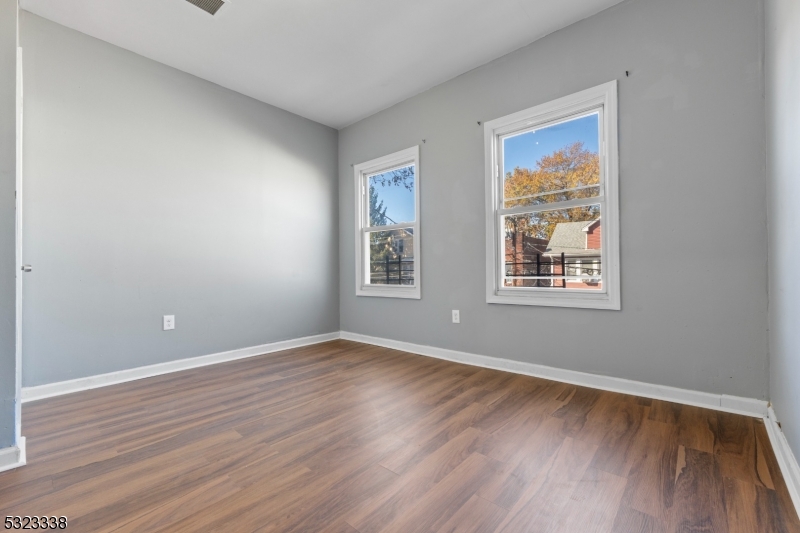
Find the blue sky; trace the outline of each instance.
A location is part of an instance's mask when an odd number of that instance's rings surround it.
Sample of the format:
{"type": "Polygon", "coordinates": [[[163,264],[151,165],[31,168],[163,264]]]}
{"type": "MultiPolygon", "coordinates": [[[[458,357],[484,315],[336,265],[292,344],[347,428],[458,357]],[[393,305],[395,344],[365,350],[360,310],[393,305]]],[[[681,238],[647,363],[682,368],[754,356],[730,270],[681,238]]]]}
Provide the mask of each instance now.
{"type": "Polygon", "coordinates": [[[413,222],[415,214],[414,203],[414,189],[416,182],[410,191],[404,185],[388,185],[384,186],[374,183],[387,174],[382,174],[369,178],[369,187],[375,187],[378,194],[379,201],[383,201],[384,206],[387,207],[386,214],[389,218],[397,223],[413,222]]]}
{"type": "Polygon", "coordinates": [[[503,174],[512,171],[515,167],[528,168],[532,169],[536,168],[536,163],[542,156],[551,154],[555,151],[578,141],[584,142],[584,148],[594,152],[598,152],[598,114],[587,116],[504,139],[503,153],[504,157],[504,167],[503,174]]]}
{"type": "MultiPolygon", "coordinates": [[[[510,171],[517,166],[525,168],[536,168],[536,163],[542,156],[547,155],[576,141],[582,141],[587,150],[598,152],[598,114],[587,116],[504,139],[504,172],[510,171]]],[[[386,215],[397,223],[414,222],[414,190],[410,191],[401,185],[390,185],[382,186],[376,183],[384,174],[369,178],[370,186],[375,187],[379,198],[387,208],[386,215]]]]}

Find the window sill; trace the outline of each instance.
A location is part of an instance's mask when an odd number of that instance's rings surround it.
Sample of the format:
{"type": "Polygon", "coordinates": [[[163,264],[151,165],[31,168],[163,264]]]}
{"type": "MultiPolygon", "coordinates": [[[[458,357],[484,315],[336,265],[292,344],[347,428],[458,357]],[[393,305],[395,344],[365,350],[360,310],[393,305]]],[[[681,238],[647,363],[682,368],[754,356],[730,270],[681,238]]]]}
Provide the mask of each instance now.
{"type": "Polygon", "coordinates": [[[539,306],[594,309],[621,310],[621,304],[619,300],[613,300],[608,293],[590,294],[583,292],[572,292],[565,294],[533,293],[529,292],[519,293],[512,291],[500,291],[487,295],[487,303],[496,304],[539,306]]]}
{"type": "Polygon", "coordinates": [[[419,286],[412,287],[384,286],[386,287],[374,286],[367,286],[356,289],[356,296],[393,298],[414,299],[421,299],[420,289],[419,286]]]}

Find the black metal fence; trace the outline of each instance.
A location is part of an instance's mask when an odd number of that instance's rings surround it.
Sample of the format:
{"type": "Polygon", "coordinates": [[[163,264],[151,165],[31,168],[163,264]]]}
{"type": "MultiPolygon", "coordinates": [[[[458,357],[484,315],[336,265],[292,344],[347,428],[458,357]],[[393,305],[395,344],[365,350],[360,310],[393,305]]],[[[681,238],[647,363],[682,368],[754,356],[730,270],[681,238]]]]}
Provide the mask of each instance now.
{"type": "Polygon", "coordinates": [[[370,284],[414,285],[414,259],[400,257],[392,258],[388,257],[378,260],[374,260],[370,262],[370,284]]]}
{"type": "Polygon", "coordinates": [[[568,257],[564,252],[558,255],[546,255],[538,254],[525,258],[521,261],[505,261],[505,277],[511,278],[512,286],[541,287],[554,287],[567,288],[566,281],[581,282],[596,286],[601,280],[601,255],[590,255],[568,257]],[[564,277],[575,278],[579,276],[591,276],[580,279],[565,280],[564,277]]]}

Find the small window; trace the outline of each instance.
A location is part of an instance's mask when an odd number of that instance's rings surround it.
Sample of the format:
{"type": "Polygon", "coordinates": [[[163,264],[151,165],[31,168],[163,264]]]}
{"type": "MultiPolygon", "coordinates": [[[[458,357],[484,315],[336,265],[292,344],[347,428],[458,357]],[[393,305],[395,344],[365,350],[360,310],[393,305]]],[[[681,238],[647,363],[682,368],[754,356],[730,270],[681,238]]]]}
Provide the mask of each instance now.
{"type": "Polygon", "coordinates": [[[356,213],[356,295],[361,296],[375,296],[420,299],[420,270],[419,266],[420,248],[419,217],[419,150],[417,146],[355,166],[356,213]]]}
{"type": "Polygon", "coordinates": [[[487,195],[487,301],[491,303],[620,309],[617,185],[617,166],[616,81],[486,123],[485,132],[487,195]]]}

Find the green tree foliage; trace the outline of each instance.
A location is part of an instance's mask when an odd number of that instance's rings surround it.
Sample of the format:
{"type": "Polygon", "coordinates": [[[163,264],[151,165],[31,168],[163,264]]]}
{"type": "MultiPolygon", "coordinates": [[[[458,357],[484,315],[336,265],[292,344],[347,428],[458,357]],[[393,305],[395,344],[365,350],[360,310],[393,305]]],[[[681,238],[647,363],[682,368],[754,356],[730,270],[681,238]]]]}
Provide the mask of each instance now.
{"type": "Polygon", "coordinates": [[[373,186],[379,184],[382,186],[402,186],[411,191],[413,190],[415,173],[415,169],[413,166],[409,166],[387,172],[371,177],[370,180],[373,186]]]}
{"type": "Polygon", "coordinates": [[[369,190],[369,212],[370,226],[382,226],[387,225],[388,221],[386,214],[387,207],[385,207],[383,201],[379,199],[378,194],[374,186],[370,185],[369,190]]]}

